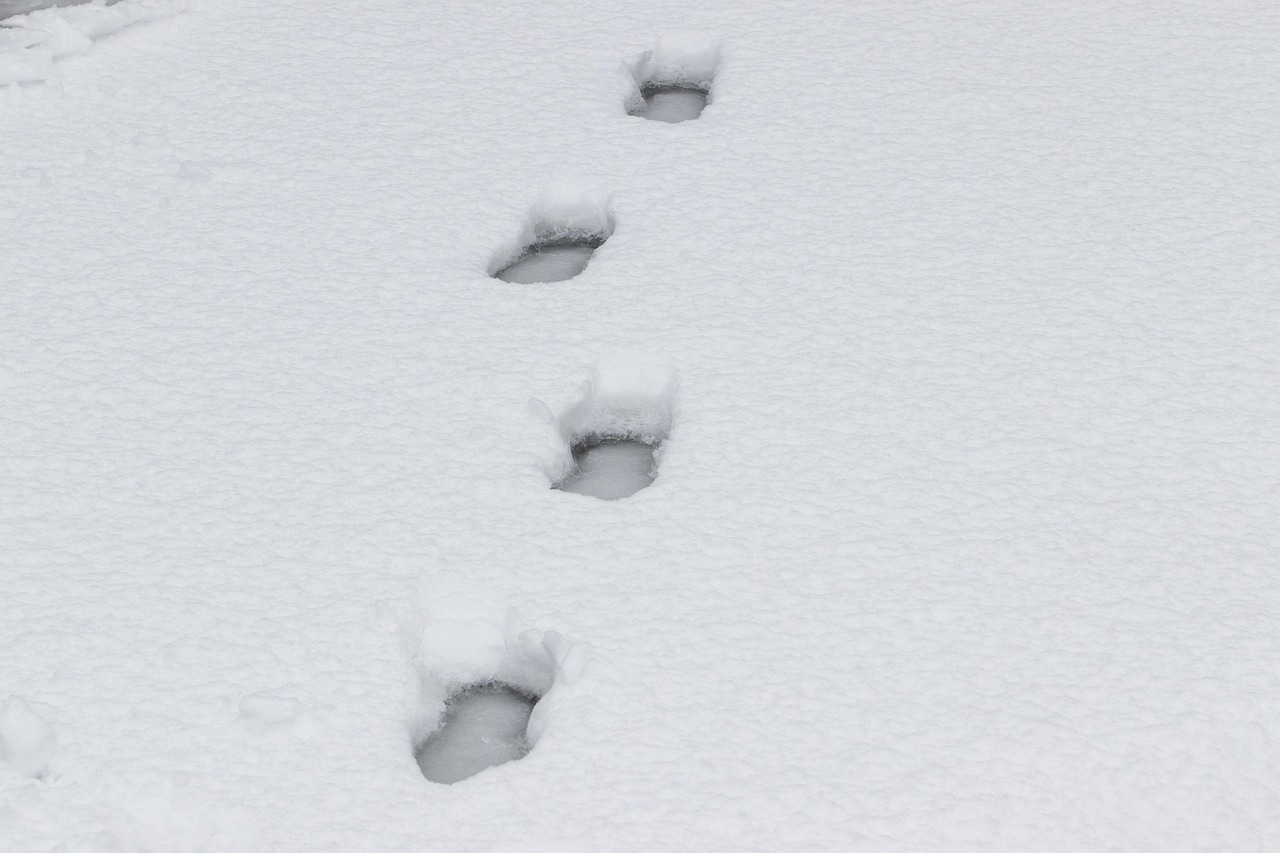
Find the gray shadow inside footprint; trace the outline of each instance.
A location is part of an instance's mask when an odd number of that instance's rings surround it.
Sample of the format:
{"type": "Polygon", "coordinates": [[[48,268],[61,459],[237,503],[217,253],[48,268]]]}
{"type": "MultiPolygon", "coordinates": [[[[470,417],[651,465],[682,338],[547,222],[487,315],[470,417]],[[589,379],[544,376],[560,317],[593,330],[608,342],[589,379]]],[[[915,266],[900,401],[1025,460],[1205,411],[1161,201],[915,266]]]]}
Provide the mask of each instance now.
{"type": "Polygon", "coordinates": [[[709,93],[705,88],[677,85],[648,85],[641,89],[642,102],[631,114],[655,121],[670,123],[678,123],[699,118],[709,99],[709,93]]]}
{"type": "Polygon", "coordinates": [[[495,273],[492,277],[508,282],[525,284],[564,281],[576,277],[586,268],[596,249],[606,240],[598,235],[587,237],[558,240],[550,242],[536,243],[526,248],[516,260],[495,273]]]}
{"type": "Polygon", "coordinates": [[[505,684],[487,683],[464,688],[447,700],[443,719],[439,728],[425,740],[415,757],[425,778],[436,783],[451,784],[467,779],[490,767],[523,758],[530,749],[526,734],[531,713],[538,700],[505,684]]]}
{"type": "Polygon", "coordinates": [[[604,500],[616,500],[628,497],[649,486],[656,478],[655,445],[632,439],[594,439],[573,447],[574,471],[554,487],[558,490],[591,496],[604,500]]]}

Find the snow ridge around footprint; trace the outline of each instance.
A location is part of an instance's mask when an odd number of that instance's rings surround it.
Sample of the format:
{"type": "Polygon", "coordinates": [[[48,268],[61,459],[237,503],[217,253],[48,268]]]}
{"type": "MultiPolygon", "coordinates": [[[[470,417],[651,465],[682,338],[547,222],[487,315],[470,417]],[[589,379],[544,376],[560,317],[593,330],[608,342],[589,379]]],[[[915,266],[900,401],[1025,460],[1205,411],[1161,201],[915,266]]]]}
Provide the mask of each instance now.
{"type": "Polygon", "coordinates": [[[676,386],[674,372],[666,366],[624,360],[591,368],[589,374],[557,417],[542,401],[534,401],[532,409],[554,433],[543,465],[553,489],[610,500],[626,498],[649,486],[657,477],[662,447],[671,432],[676,386]]]}
{"type": "Polygon", "coordinates": [[[616,226],[608,200],[602,197],[569,191],[549,194],[528,214],[524,227],[516,240],[497,253],[489,269],[490,276],[503,281],[525,284],[564,281],[574,278],[584,271],[598,248],[612,236],[616,226]]]}
{"type": "Polygon", "coordinates": [[[429,621],[421,630],[418,656],[419,688],[410,726],[414,757],[423,776],[434,783],[451,784],[470,778],[489,768],[526,757],[549,727],[553,708],[567,684],[576,680],[584,665],[585,647],[571,642],[555,631],[517,630],[510,615],[502,624],[483,618],[467,620],[447,619],[429,621]]]}
{"type": "Polygon", "coordinates": [[[625,107],[628,114],[655,121],[673,124],[698,119],[711,100],[711,90],[719,63],[720,47],[715,40],[696,34],[674,34],[661,37],[655,47],[623,65],[628,84],[625,107]]]}

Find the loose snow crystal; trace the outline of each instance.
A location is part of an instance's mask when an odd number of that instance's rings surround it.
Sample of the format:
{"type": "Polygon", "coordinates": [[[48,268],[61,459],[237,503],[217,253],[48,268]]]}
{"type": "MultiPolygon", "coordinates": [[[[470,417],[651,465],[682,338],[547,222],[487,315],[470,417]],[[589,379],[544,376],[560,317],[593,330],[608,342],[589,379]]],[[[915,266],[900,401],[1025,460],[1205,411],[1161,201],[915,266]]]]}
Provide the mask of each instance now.
{"type": "Polygon", "coordinates": [[[27,777],[39,777],[44,774],[56,750],[57,738],[55,731],[19,697],[11,696],[0,707],[0,764],[27,777]]]}

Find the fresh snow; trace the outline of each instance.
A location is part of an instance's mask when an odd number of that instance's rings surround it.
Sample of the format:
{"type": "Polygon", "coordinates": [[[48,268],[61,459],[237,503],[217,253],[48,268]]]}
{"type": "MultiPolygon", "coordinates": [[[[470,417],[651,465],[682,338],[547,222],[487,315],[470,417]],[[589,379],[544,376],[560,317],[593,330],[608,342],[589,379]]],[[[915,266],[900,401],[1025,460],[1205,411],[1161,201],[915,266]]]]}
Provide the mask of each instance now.
{"type": "Polygon", "coordinates": [[[1280,847],[1280,150],[1280,7],[1264,2],[1063,3],[530,3],[127,0],[31,12],[0,24],[0,789],[0,851],[725,851],[1264,850],[1280,847]],[[449,786],[425,780],[416,759],[460,689],[494,682],[539,699],[527,723],[528,755],[449,786]],[[617,502],[554,490],[592,437],[625,437],[660,447],[653,485],[617,502]],[[576,278],[524,286],[491,277],[536,244],[586,234],[605,241],[576,278]],[[668,124],[634,116],[646,88],[705,87],[710,101],[697,120],[668,124]]]}

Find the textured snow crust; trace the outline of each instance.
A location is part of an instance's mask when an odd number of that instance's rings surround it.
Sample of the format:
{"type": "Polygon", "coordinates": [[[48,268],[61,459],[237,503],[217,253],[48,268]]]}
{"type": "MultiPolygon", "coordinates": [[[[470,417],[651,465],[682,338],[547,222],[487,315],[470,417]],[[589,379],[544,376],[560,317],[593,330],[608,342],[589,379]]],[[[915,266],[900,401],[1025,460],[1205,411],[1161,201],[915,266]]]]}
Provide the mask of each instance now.
{"type": "Polygon", "coordinates": [[[55,61],[87,53],[98,39],[139,23],[164,19],[185,10],[187,0],[117,0],[113,3],[99,0],[67,8],[38,9],[25,14],[6,17],[8,11],[19,10],[17,6],[9,10],[0,1],[0,17],[5,21],[0,26],[0,86],[17,83],[31,83],[48,79],[55,74],[55,61]]]}
{"type": "MultiPolygon", "coordinates": [[[[0,701],[22,725],[23,767],[0,763],[0,851],[1250,850],[1280,848],[1280,285],[1279,10],[1271,3],[577,3],[194,0],[185,14],[126,29],[0,95],[0,701]],[[538,702],[528,756],[450,786],[425,781],[413,757],[459,685],[519,679],[538,702]],[[548,199],[597,199],[613,230],[579,277],[517,286],[488,277],[548,199]],[[581,432],[627,421],[663,432],[659,478],[622,502],[552,490],[581,432]],[[677,27],[677,45],[719,45],[711,103],[697,120],[669,125],[628,116],[636,60],[677,27]]],[[[77,27],[82,6],[29,15],[77,27]]]]}

